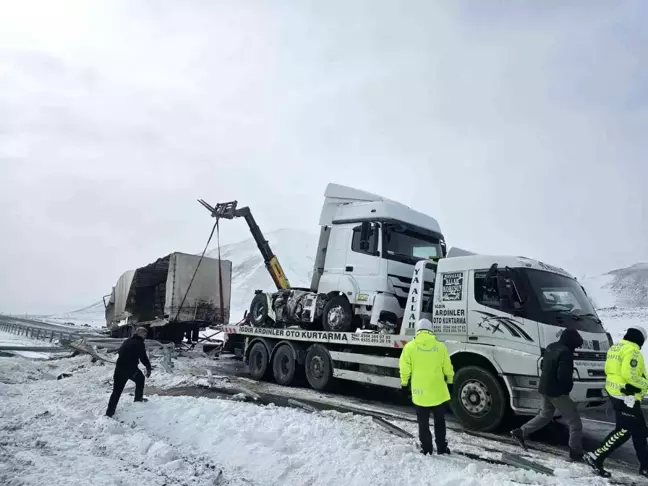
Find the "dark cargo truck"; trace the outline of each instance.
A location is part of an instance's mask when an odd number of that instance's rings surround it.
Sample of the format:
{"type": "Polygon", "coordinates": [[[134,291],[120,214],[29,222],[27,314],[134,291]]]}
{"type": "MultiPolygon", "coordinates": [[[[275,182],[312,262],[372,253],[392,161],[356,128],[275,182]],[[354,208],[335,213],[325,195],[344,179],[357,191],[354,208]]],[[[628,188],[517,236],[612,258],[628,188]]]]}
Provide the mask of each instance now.
{"type": "Polygon", "coordinates": [[[134,328],[140,326],[149,327],[149,337],[157,340],[179,342],[189,333],[196,340],[199,330],[210,326],[228,324],[230,315],[232,264],[229,260],[221,260],[178,252],[174,252],[146,266],[125,272],[120,276],[109,297],[104,299],[105,306],[106,325],[112,337],[126,337],[132,335],[134,328]]]}

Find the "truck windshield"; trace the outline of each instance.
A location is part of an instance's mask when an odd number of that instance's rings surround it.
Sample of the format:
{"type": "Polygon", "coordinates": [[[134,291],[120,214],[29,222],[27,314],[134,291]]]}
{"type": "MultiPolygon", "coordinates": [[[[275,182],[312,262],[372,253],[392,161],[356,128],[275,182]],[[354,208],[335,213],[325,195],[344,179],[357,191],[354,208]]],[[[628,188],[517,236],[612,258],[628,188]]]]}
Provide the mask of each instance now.
{"type": "Polygon", "coordinates": [[[427,234],[401,224],[395,224],[387,223],[383,225],[384,230],[383,245],[383,253],[385,258],[415,265],[417,261],[424,259],[438,258],[443,256],[440,238],[431,233],[427,234]]]}
{"type": "Polygon", "coordinates": [[[531,319],[562,327],[568,327],[587,332],[605,332],[593,306],[580,284],[574,279],[551,272],[526,268],[522,270],[527,276],[535,302],[528,309],[531,319]]]}

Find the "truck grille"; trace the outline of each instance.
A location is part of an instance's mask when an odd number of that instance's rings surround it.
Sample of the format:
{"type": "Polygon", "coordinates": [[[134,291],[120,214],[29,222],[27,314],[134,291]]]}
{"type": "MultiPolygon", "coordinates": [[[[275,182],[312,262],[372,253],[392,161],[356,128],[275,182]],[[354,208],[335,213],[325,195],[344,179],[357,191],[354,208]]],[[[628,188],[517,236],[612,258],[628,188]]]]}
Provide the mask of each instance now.
{"type": "Polygon", "coordinates": [[[605,371],[602,369],[588,369],[587,372],[588,373],[588,377],[593,378],[601,377],[605,377],[605,371]]]}
{"type": "Polygon", "coordinates": [[[595,361],[606,361],[606,352],[586,351],[579,351],[574,353],[574,360],[595,361]]]}

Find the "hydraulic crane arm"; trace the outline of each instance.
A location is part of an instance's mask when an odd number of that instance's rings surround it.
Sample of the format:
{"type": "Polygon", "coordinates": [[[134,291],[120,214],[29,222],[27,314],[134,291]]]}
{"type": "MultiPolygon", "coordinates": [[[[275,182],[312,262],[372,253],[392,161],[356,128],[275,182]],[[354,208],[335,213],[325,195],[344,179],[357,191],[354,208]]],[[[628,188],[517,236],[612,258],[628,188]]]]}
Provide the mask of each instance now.
{"type": "Polygon", "coordinates": [[[213,207],[201,199],[199,203],[211,212],[211,216],[217,218],[233,219],[240,217],[244,218],[257,245],[262,255],[266,267],[278,289],[286,289],[290,287],[289,282],[276,256],[272,251],[268,243],[251,213],[249,207],[245,207],[237,209],[237,201],[233,201],[224,203],[218,203],[213,207]]]}

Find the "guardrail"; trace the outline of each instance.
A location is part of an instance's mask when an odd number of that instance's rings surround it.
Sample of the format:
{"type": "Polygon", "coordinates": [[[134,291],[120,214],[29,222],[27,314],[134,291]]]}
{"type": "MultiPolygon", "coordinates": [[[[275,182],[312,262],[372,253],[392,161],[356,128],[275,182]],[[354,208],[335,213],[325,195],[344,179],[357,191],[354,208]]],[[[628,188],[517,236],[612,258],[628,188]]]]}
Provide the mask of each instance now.
{"type": "Polygon", "coordinates": [[[0,322],[0,331],[7,332],[19,336],[23,336],[30,339],[40,340],[52,342],[57,339],[61,340],[65,339],[70,340],[76,340],[82,337],[79,333],[45,329],[35,326],[30,326],[26,324],[13,322],[0,322]]]}

